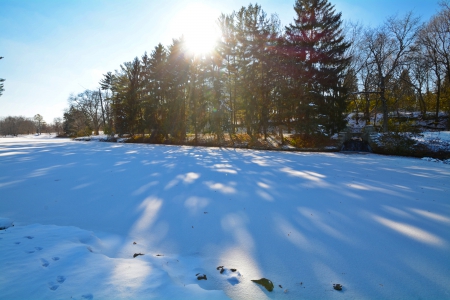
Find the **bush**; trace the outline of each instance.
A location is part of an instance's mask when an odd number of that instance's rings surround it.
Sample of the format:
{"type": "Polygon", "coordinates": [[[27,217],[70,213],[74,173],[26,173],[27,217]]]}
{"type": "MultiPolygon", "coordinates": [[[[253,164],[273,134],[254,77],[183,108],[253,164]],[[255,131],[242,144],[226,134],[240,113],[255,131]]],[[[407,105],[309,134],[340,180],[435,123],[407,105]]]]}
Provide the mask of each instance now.
{"type": "Polygon", "coordinates": [[[374,152],[383,154],[398,155],[411,155],[413,147],[416,143],[416,142],[408,136],[404,134],[396,132],[389,132],[391,133],[386,133],[382,135],[378,138],[378,144],[373,148],[374,152]]]}
{"type": "Polygon", "coordinates": [[[232,134],[231,136],[233,141],[237,143],[250,143],[251,141],[251,136],[246,133],[238,133],[236,134],[232,134]]]}
{"type": "Polygon", "coordinates": [[[296,135],[292,135],[289,137],[285,137],[285,139],[288,143],[297,148],[323,148],[329,146],[335,146],[336,141],[331,140],[330,137],[320,134],[294,134],[296,135]]]}
{"type": "Polygon", "coordinates": [[[77,132],[76,136],[78,137],[91,136],[92,134],[92,129],[88,126],[85,127],[77,132]]]}
{"type": "Polygon", "coordinates": [[[413,120],[401,120],[401,118],[400,118],[395,119],[393,118],[388,120],[388,130],[394,132],[402,132],[419,133],[420,131],[418,127],[417,129],[416,122],[413,120]]]}

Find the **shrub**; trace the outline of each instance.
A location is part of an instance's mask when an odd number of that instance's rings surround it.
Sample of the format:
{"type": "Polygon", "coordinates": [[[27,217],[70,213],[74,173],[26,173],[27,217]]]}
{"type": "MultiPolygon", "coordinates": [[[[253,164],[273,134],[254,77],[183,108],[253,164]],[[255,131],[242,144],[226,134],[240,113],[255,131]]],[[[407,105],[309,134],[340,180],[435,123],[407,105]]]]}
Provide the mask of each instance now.
{"type": "Polygon", "coordinates": [[[336,141],[331,140],[330,137],[326,136],[322,134],[294,134],[296,135],[292,135],[289,137],[285,137],[285,139],[288,143],[297,148],[321,148],[329,146],[335,146],[336,141]]]}
{"type": "Polygon", "coordinates": [[[408,120],[394,119],[394,118],[388,120],[388,130],[394,132],[402,132],[419,133],[419,128],[417,128],[416,123],[414,120],[408,120]]]}
{"type": "Polygon", "coordinates": [[[92,129],[88,126],[85,127],[77,132],[76,136],[78,137],[89,136],[92,134],[92,129]]]}
{"type": "Polygon", "coordinates": [[[381,135],[378,139],[378,143],[373,147],[373,151],[376,153],[394,155],[398,155],[415,156],[419,153],[424,151],[425,149],[418,145],[416,145],[416,141],[412,139],[406,134],[401,133],[397,132],[390,132],[381,135]]]}

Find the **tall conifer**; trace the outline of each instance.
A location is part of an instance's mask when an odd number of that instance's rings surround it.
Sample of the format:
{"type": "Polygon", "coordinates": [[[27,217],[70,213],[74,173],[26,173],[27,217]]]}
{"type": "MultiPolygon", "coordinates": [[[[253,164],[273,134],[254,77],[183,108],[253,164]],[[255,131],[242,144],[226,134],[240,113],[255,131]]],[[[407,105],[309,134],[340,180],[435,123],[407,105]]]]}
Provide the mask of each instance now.
{"type": "Polygon", "coordinates": [[[295,61],[295,70],[292,76],[301,84],[296,86],[298,90],[298,102],[299,130],[310,133],[322,129],[331,134],[340,130],[345,126],[344,113],[346,107],[345,100],[347,91],[342,82],[344,71],[349,64],[350,58],[346,56],[346,49],[350,46],[344,39],[342,28],[341,13],[336,13],[334,7],[326,0],[297,0],[294,6],[296,16],[293,23],[286,27],[286,34],[289,44],[289,52],[295,61]]]}

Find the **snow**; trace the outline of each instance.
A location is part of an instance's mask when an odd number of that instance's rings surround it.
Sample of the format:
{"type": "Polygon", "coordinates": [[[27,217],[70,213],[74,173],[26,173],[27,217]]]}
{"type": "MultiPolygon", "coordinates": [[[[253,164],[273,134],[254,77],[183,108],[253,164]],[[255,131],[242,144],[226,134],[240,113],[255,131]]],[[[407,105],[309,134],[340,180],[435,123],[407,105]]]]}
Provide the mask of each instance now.
{"type": "Polygon", "coordinates": [[[450,166],[419,159],[364,154],[271,152],[236,149],[82,142],[39,136],[0,138],[0,223],[11,227],[0,231],[0,299],[301,299],[365,299],[410,299],[414,298],[441,299],[450,298],[450,166]],[[275,287],[271,293],[253,281],[263,278],[271,280],[275,287]],[[333,284],[342,284],[342,291],[333,290],[333,284]],[[208,280],[197,280],[204,274],[208,280]]]}
{"type": "Polygon", "coordinates": [[[420,143],[426,144],[428,147],[434,151],[446,151],[450,152],[450,131],[441,131],[439,132],[424,132],[419,135],[415,135],[411,136],[413,139],[420,143]]]}
{"type": "Polygon", "coordinates": [[[0,230],[6,229],[12,226],[13,226],[13,222],[9,219],[5,218],[0,218],[0,230]]]}

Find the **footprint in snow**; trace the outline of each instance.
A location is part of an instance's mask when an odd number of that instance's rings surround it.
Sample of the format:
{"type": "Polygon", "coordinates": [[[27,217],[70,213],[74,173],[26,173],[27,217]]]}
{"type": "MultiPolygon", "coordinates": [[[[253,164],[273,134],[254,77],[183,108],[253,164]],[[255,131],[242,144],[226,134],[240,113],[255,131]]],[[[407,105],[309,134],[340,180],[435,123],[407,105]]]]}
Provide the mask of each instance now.
{"type": "Polygon", "coordinates": [[[22,242],[15,242],[16,245],[18,245],[22,242]]]}
{"type": "Polygon", "coordinates": [[[82,295],[83,300],[84,299],[91,300],[94,298],[92,294],[84,294],[86,295],[82,295]]]}
{"type": "Polygon", "coordinates": [[[38,251],[39,251],[43,249],[42,247],[33,247],[38,251]]]}
{"type": "Polygon", "coordinates": [[[220,274],[225,275],[227,279],[227,280],[231,285],[235,285],[240,283],[240,280],[241,274],[237,269],[233,268],[228,269],[223,266],[219,266],[219,267],[215,268],[220,271],[220,274]]]}
{"type": "Polygon", "coordinates": [[[48,267],[49,266],[49,262],[46,260],[42,258],[40,259],[41,261],[41,265],[44,267],[48,267]]]}
{"type": "Polygon", "coordinates": [[[31,239],[35,238],[32,236],[24,236],[24,238],[31,239]]]}
{"type": "Polygon", "coordinates": [[[27,253],[30,254],[36,252],[33,250],[24,251],[27,253]]]}
{"type": "Polygon", "coordinates": [[[57,283],[60,283],[58,284],[57,284],[53,282],[48,282],[48,285],[49,289],[55,291],[57,288],[58,290],[59,284],[60,284],[64,283],[66,279],[65,277],[60,275],[61,276],[57,276],[56,279],[57,283]]]}
{"type": "Polygon", "coordinates": [[[52,257],[52,258],[53,261],[57,261],[61,258],[57,257],[52,257]]]}

